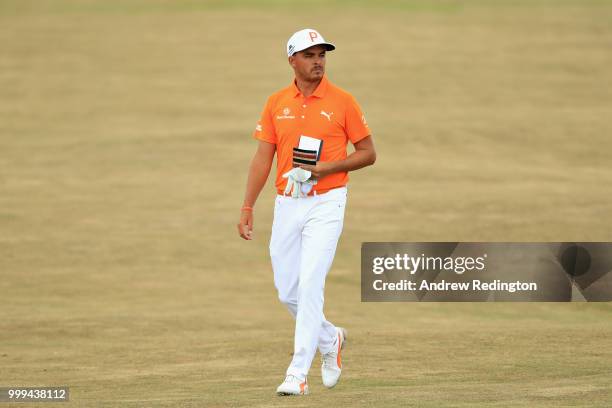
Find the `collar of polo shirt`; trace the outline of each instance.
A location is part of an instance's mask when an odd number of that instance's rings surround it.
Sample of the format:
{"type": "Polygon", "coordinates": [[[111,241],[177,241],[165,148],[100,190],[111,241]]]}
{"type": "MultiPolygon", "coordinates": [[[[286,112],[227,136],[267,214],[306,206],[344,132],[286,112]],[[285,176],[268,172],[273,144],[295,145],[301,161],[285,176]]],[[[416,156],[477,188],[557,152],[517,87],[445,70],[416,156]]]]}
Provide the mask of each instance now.
{"type": "MultiPolygon", "coordinates": [[[[328,76],[324,75],[321,80],[319,84],[315,90],[310,96],[316,97],[318,98],[322,98],[324,97],[328,87],[328,82],[327,77],[328,76]]],[[[295,78],[292,83],[292,87],[294,92],[294,98],[296,98],[302,94],[298,87],[297,86],[295,78]]]]}

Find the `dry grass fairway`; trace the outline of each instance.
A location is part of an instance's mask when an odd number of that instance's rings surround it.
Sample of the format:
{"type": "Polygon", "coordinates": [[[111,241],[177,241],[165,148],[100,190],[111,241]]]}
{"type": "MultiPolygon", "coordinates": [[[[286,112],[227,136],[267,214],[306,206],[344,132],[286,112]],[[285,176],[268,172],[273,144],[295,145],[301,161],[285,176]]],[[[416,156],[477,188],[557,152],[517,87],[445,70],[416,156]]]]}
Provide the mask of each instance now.
{"type": "Polygon", "coordinates": [[[70,385],[73,399],[67,406],[90,407],[342,406],[409,407],[609,407],[612,399],[612,305],[599,304],[361,304],[359,288],[359,250],[362,241],[496,240],[501,241],[612,240],[612,120],[612,2],[600,0],[518,1],[394,1],[374,7],[368,2],[314,1],[310,10],[276,1],[244,2],[57,0],[0,0],[0,385],[70,385]],[[342,383],[330,392],[321,387],[317,361],[311,373],[312,395],[302,399],[280,399],[273,395],[289,360],[292,335],[291,318],[276,299],[267,252],[274,192],[270,184],[257,203],[255,241],[239,240],[235,230],[248,164],[256,144],[249,138],[267,95],[292,80],[282,52],[288,35],[301,26],[315,26],[339,47],[328,59],[329,78],[359,98],[374,132],[380,159],[373,168],[353,175],[344,233],[326,291],[328,318],[349,328],[351,336],[342,383]]]}

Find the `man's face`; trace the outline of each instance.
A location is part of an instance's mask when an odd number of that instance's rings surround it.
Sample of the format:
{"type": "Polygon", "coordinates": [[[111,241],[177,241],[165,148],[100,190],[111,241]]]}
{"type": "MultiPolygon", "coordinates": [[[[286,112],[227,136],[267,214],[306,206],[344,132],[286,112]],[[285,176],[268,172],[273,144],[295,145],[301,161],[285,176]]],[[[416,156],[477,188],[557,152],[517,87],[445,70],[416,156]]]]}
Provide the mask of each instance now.
{"type": "Polygon", "coordinates": [[[323,77],[325,70],[325,64],[326,48],[322,45],[317,45],[308,48],[295,54],[289,58],[289,64],[293,67],[296,76],[302,80],[312,82],[318,81],[323,77]]]}

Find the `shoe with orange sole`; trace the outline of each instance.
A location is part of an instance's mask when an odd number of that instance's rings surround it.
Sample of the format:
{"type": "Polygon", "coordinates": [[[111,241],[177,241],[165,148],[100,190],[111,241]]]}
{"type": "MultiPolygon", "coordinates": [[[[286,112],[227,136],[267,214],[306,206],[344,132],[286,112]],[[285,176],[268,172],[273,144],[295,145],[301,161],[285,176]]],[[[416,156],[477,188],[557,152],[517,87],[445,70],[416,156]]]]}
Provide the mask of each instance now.
{"type": "Polygon", "coordinates": [[[333,388],[338,383],[341,373],[342,367],[341,356],[341,352],[344,347],[347,337],[347,331],[341,327],[337,327],[337,338],[332,351],[322,355],[322,365],[321,370],[323,385],[328,388],[333,388]]]}
{"type": "Polygon", "coordinates": [[[307,380],[302,381],[298,378],[292,375],[287,375],[284,381],[277,389],[277,395],[281,396],[298,395],[308,395],[309,391],[307,380]]]}

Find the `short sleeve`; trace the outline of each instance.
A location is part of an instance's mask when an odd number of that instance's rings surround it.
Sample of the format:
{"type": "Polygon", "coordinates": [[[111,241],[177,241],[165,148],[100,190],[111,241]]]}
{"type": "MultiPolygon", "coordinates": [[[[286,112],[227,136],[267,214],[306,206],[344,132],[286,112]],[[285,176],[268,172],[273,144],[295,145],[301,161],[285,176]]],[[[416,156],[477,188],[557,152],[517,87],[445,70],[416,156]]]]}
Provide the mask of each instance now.
{"type": "Polygon", "coordinates": [[[346,132],[349,139],[353,144],[370,135],[371,133],[366,121],[365,117],[355,98],[351,97],[348,100],[348,104],[346,112],[345,125],[346,132]]]}
{"type": "Polygon", "coordinates": [[[272,119],[272,115],[271,98],[269,98],[266,104],[259,120],[254,131],[253,136],[255,138],[269,143],[276,144],[277,142],[277,138],[272,119]]]}

